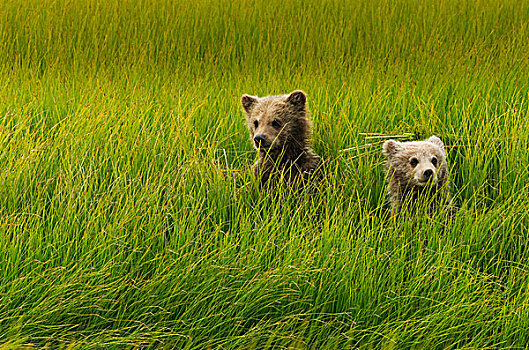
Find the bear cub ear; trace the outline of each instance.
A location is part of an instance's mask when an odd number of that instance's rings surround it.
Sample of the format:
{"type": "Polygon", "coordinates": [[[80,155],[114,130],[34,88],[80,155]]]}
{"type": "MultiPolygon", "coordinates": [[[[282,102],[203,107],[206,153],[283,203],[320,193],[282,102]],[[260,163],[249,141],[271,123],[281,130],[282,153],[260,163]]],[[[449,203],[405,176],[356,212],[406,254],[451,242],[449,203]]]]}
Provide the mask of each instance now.
{"type": "Polygon", "coordinates": [[[304,92],[299,90],[297,90],[293,92],[287,97],[287,102],[288,102],[293,105],[301,108],[305,106],[306,102],[306,96],[304,92]]]}
{"type": "Polygon", "coordinates": [[[425,141],[427,141],[434,144],[438,146],[444,151],[444,144],[442,140],[438,137],[434,135],[435,136],[432,136],[425,141]]]}
{"type": "Polygon", "coordinates": [[[385,141],[383,145],[383,153],[385,156],[389,156],[393,155],[399,151],[401,147],[401,143],[397,141],[391,139],[386,141],[385,141]]]}
{"type": "Polygon", "coordinates": [[[257,97],[251,96],[246,94],[244,95],[243,95],[241,99],[241,103],[246,112],[249,113],[252,107],[257,101],[257,97]]]}

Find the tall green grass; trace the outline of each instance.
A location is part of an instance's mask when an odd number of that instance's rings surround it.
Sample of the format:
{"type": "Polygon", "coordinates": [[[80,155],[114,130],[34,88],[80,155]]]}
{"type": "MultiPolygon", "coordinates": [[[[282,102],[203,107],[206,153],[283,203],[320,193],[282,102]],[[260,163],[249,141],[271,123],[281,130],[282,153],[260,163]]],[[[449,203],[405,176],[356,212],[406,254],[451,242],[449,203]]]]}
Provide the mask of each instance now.
{"type": "Polygon", "coordinates": [[[277,1],[121,1],[6,1],[0,7],[0,344],[6,347],[93,348],[154,347],[194,349],[211,348],[524,348],[529,346],[529,167],[528,96],[529,1],[277,1]],[[327,161],[325,180],[300,195],[288,191],[260,192],[250,170],[255,159],[238,100],[243,93],[260,95],[286,93],[296,89],[307,91],[314,128],[314,149],[327,161]],[[428,216],[391,218],[386,207],[381,143],[387,138],[422,139],[436,133],[446,142],[457,211],[452,220],[428,216]]]}

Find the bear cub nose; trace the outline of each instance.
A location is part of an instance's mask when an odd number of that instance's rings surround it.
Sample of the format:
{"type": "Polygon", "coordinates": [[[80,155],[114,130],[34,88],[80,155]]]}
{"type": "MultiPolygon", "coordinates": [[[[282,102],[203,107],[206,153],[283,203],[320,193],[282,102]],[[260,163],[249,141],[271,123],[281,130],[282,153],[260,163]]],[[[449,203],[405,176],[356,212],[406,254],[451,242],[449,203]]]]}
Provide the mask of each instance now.
{"type": "Polygon", "coordinates": [[[423,174],[425,178],[426,179],[428,180],[431,176],[432,178],[433,172],[433,170],[432,169],[428,169],[424,171],[423,174]]]}
{"type": "Polygon", "coordinates": [[[260,134],[256,135],[255,134],[254,141],[257,146],[258,146],[266,140],[265,136],[260,134]]]}

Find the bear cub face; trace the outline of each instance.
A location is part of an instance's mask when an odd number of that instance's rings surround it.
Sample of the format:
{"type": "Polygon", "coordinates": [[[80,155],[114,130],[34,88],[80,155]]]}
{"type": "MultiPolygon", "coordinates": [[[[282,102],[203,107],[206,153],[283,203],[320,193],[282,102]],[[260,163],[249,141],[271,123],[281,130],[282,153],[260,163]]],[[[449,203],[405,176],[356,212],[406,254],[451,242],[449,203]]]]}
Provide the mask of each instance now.
{"type": "Polygon", "coordinates": [[[440,179],[443,179],[447,170],[446,154],[442,140],[435,136],[423,141],[408,142],[404,143],[392,140],[386,141],[383,146],[383,152],[388,158],[388,167],[390,167],[393,173],[392,175],[402,182],[406,182],[409,186],[416,187],[424,187],[428,185],[434,186],[438,184],[440,179]]]}
{"type": "Polygon", "coordinates": [[[290,142],[300,143],[300,146],[304,147],[310,127],[305,117],[306,95],[301,91],[295,91],[289,95],[271,96],[260,98],[253,96],[243,95],[241,102],[246,112],[246,120],[255,149],[261,152],[268,152],[282,149],[290,142]]]}
{"type": "Polygon", "coordinates": [[[413,201],[419,199],[419,195],[423,194],[432,199],[432,204],[436,205],[446,202],[450,197],[448,185],[448,167],[446,158],[446,154],[442,140],[435,135],[423,141],[405,142],[400,142],[393,140],[386,141],[383,146],[383,153],[387,158],[386,166],[387,178],[389,183],[388,190],[393,213],[398,213],[401,209],[404,201],[409,200],[413,201]]]}

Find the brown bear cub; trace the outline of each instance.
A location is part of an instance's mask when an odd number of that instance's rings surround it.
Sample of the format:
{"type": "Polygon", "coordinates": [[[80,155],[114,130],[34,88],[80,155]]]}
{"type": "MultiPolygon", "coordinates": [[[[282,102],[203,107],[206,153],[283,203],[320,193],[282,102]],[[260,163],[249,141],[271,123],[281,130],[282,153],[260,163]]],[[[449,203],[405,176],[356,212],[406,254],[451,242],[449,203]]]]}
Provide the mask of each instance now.
{"type": "Polygon", "coordinates": [[[259,153],[259,158],[254,167],[255,176],[259,181],[261,186],[266,184],[273,179],[278,179],[282,176],[290,185],[300,180],[307,180],[321,164],[321,158],[311,150],[311,123],[307,116],[306,97],[305,93],[301,91],[295,91],[288,95],[268,96],[260,98],[255,96],[243,95],[241,101],[243,107],[246,113],[246,120],[254,147],[259,153]]]}
{"type": "Polygon", "coordinates": [[[421,204],[426,201],[428,207],[440,207],[449,204],[451,199],[449,184],[449,178],[446,154],[442,140],[436,136],[432,136],[424,141],[406,142],[400,142],[393,140],[386,141],[383,145],[383,154],[387,157],[386,172],[388,183],[389,200],[392,207],[392,214],[400,214],[404,203],[421,204]]]}

